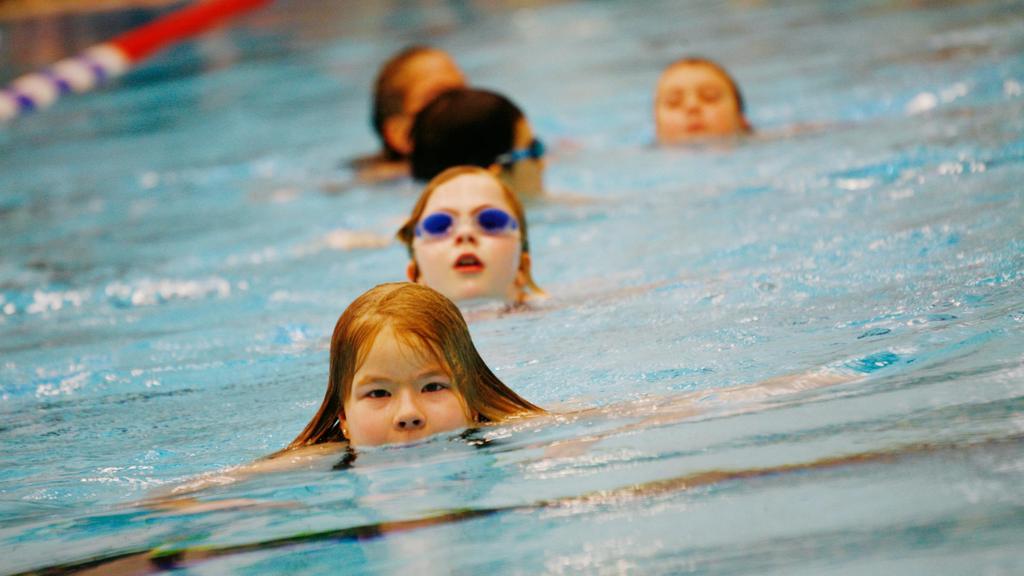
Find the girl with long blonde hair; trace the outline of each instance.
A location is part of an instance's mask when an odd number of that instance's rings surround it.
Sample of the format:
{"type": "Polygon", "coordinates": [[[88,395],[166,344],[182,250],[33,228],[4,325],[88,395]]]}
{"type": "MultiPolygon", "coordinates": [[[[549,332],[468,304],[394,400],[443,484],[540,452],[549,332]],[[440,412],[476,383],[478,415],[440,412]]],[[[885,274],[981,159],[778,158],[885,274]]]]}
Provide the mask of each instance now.
{"type": "Polygon", "coordinates": [[[390,283],[372,288],[352,302],[338,320],[332,335],[328,384],[320,408],[303,430],[289,445],[289,449],[323,443],[347,441],[351,447],[408,442],[443,432],[545,412],[508,388],[487,366],[473,345],[467,325],[458,308],[448,299],[428,287],[410,283],[390,283]]]}

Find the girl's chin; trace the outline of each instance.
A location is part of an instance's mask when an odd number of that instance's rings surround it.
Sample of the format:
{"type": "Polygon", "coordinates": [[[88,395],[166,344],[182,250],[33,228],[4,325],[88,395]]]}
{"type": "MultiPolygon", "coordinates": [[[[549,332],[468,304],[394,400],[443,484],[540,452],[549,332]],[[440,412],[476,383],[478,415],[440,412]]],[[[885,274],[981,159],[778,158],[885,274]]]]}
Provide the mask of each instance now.
{"type": "Polygon", "coordinates": [[[475,282],[469,282],[458,287],[451,298],[461,304],[474,301],[489,300],[504,300],[506,296],[501,292],[479,284],[475,282]]]}

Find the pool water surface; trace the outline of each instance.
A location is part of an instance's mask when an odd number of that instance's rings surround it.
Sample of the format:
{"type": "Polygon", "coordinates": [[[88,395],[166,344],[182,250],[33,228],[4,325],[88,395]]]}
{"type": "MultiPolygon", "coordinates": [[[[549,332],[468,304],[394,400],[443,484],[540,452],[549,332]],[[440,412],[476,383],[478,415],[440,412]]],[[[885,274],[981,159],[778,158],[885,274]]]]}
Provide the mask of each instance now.
{"type": "MultiPolygon", "coordinates": [[[[0,128],[0,572],[62,571],[223,573],[612,574],[1019,574],[1024,567],[1024,197],[1024,5],[1020,2],[504,2],[374,3],[283,0],[222,30],[164,52],[105,89],[72,98],[0,128]],[[549,146],[546,180],[552,199],[528,204],[534,277],[553,297],[525,311],[506,314],[487,306],[466,309],[475,344],[497,375],[517,392],[560,416],[440,436],[415,445],[364,450],[345,471],[334,454],[294,470],[236,480],[226,470],[283,448],[313,415],[326,384],[330,331],[347,304],[372,285],[405,279],[405,248],[385,240],[397,230],[420,191],[413,182],[355,185],[346,161],[374,150],[367,100],[376,68],[393,50],[418,41],[450,50],[474,84],[508,93],[549,146]],[[743,89],[754,136],[687,147],[655,148],[650,96],[662,65],[693,53],[724,63],[743,89]],[[849,382],[800,392],[737,398],[729,389],[809,371],[847,375],[849,382]],[[138,502],[199,477],[214,485],[193,495],[204,507],[157,511],[138,502]]],[[[145,19],[139,10],[71,19],[94,26],[145,19]]],[[[0,48],[21,37],[24,23],[0,23],[0,48]]],[[[26,60],[7,58],[0,81],[30,70],[26,60]]]]}

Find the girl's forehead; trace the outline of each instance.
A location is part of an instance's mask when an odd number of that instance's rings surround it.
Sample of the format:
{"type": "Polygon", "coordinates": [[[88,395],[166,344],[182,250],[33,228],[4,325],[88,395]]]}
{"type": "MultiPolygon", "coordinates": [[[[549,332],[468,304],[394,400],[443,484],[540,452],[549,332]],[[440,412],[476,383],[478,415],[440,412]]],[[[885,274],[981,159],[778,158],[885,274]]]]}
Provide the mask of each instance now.
{"type": "Polygon", "coordinates": [[[418,73],[441,70],[445,70],[460,71],[454,60],[445,52],[438,50],[427,50],[417,54],[408,60],[401,70],[403,73],[414,72],[418,73]]]}
{"type": "Polygon", "coordinates": [[[662,89],[691,85],[701,83],[714,82],[729,85],[729,80],[713,66],[702,63],[685,63],[673,66],[664,72],[659,84],[662,89]]]}
{"type": "Polygon", "coordinates": [[[386,365],[394,361],[397,356],[418,364],[434,364],[445,371],[450,371],[441,351],[432,343],[418,336],[415,326],[396,326],[394,322],[385,320],[373,336],[362,342],[357,354],[354,372],[358,373],[369,364],[378,365],[386,365]]]}
{"type": "Polygon", "coordinates": [[[446,210],[460,212],[472,212],[477,208],[483,206],[499,207],[512,213],[512,208],[501,187],[493,177],[481,174],[462,174],[438,186],[432,193],[425,204],[424,212],[428,213],[440,210],[446,210]]]}
{"type": "Polygon", "coordinates": [[[417,112],[428,104],[435,98],[445,91],[465,86],[465,77],[454,61],[443,52],[429,52],[415,56],[400,72],[400,81],[407,100],[406,104],[411,108],[410,112],[417,112]]]}

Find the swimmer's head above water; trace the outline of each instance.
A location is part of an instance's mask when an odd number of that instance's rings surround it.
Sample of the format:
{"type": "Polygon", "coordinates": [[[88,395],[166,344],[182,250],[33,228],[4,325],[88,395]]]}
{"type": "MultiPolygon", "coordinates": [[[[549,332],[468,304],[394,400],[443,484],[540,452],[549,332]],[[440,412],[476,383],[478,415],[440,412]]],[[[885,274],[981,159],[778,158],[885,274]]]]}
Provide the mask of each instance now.
{"type": "Polygon", "coordinates": [[[709,60],[698,58],[685,58],[668,65],[660,76],[656,90],[654,105],[654,115],[657,141],[661,144],[678,143],[700,138],[731,135],[749,132],[751,127],[745,116],[744,102],[737,84],[724,68],[709,60]]]}
{"type": "Polygon", "coordinates": [[[517,196],[490,171],[474,166],[460,166],[443,171],[428,183],[414,207],[410,217],[397,234],[409,251],[410,260],[407,267],[407,275],[410,280],[433,288],[453,300],[492,299],[515,305],[543,292],[532,279],[528,232],[525,211],[517,196]]]}
{"type": "Polygon", "coordinates": [[[347,441],[351,446],[369,446],[412,442],[436,434],[488,422],[500,422],[514,416],[541,413],[542,409],[523,399],[501,382],[486,365],[474,346],[467,326],[459,310],[451,301],[432,289],[412,283],[393,283],[380,285],[364,293],[351,303],[338,320],[332,336],[328,385],[320,409],[288,448],[331,442],[347,441]]]}
{"type": "Polygon", "coordinates": [[[390,159],[397,160],[408,157],[412,149],[410,131],[416,114],[440,94],[448,90],[466,86],[465,76],[451,57],[442,50],[426,46],[411,46],[397,53],[383,65],[374,84],[372,122],[373,127],[381,141],[384,153],[390,159]]]}
{"type": "Polygon", "coordinates": [[[464,88],[447,91],[436,98],[417,115],[412,130],[413,151],[411,157],[412,174],[417,180],[428,181],[450,167],[464,165],[478,166],[492,171],[504,184],[521,197],[543,195],[544,145],[534,134],[531,126],[522,110],[507,97],[487,90],[464,88]]]}

